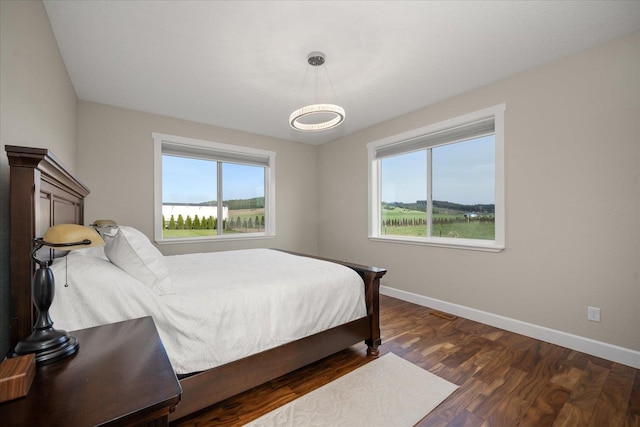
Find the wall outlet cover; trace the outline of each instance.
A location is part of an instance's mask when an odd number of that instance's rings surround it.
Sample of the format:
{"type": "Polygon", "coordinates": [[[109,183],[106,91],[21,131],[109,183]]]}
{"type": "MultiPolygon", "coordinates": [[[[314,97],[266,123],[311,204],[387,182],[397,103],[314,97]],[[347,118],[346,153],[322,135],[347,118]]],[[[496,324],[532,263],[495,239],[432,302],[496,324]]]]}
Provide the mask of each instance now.
{"type": "Polygon", "coordinates": [[[598,322],[600,322],[600,308],[594,307],[588,307],[588,311],[587,316],[588,320],[598,322]]]}

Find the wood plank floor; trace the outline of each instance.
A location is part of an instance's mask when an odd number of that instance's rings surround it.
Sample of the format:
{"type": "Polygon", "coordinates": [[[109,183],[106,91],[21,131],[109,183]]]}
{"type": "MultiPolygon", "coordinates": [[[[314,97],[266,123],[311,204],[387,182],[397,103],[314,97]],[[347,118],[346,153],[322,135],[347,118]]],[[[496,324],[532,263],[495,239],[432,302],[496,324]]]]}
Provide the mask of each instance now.
{"type": "MultiPolygon", "coordinates": [[[[392,352],[458,385],[459,389],[420,422],[418,426],[531,426],[640,427],[640,370],[465,319],[446,320],[433,310],[381,295],[382,354],[392,352]]],[[[178,426],[240,426],[369,362],[364,345],[358,345],[323,360],[211,407],[187,419],[179,420],[178,426]]]]}

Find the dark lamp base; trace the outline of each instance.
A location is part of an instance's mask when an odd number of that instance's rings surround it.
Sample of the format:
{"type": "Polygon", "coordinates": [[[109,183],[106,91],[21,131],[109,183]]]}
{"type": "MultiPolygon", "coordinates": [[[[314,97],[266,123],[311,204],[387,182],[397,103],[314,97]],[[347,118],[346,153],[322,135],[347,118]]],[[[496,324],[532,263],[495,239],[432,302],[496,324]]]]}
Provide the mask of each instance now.
{"type": "Polygon", "coordinates": [[[35,352],[36,362],[37,365],[43,365],[57,361],[73,354],[78,350],[79,343],[75,337],[71,336],[65,331],[50,328],[43,330],[36,330],[28,337],[17,344],[12,355],[14,357],[35,352]]]}

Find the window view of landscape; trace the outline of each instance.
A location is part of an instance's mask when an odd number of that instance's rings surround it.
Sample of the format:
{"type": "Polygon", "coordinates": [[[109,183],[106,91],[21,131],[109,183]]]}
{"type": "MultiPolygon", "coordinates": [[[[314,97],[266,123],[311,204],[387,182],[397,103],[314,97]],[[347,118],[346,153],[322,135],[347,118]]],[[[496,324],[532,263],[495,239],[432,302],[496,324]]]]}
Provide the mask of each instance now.
{"type": "Polygon", "coordinates": [[[265,199],[264,195],[265,167],[224,163],[223,168],[223,190],[224,200],[223,205],[228,208],[228,219],[223,230],[223,234],[236,233],[252,233],[264,231],[265,225],[265,199]]]}
{"type": "Polygon", "coordinates": [[[262,232],[265,228],[265,168],[261,166],[245,165],[202,159],[168,155],[162,155],[162,221],[164,238],[204,237],[225,234],[262,232]],[[223,201],[221,209],[217,205],[218,184],[222,185],[223,201]],[[218,168],[222,169],[222,182],[218,182],[218,168]]]}
{"type": "Polygon", "coordinates": [[[381,179],[382,195],[381,218],[381,234],[393,236],[465,238],[472,239],[495,240],[495,176],[494,135],[483,137],[402,154],[381,159],[381,179]],[[428,169],[428,155],[431,155],[431,170],[428,169]],[[432,191],[431,200],[428,196],[429,185],[432,191]],[[428,208],[431,214],[429,222],[428,208]]]}

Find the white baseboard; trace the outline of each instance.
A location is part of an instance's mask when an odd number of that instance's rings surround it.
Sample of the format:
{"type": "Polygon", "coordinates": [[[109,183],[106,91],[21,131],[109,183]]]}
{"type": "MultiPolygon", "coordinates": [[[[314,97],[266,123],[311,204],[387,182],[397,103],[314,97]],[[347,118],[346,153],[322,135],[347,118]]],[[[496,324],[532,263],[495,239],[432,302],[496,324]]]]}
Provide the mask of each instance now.
{"type": "Polygon", "coordinates": [[[469,319],[502,329],[568,348],[636,368],[640,370],[640,352],[630,349],[606,343],[560,331],[536,325],[452,303],[384,286],[380,286],[381,294],[469,319]]]}

